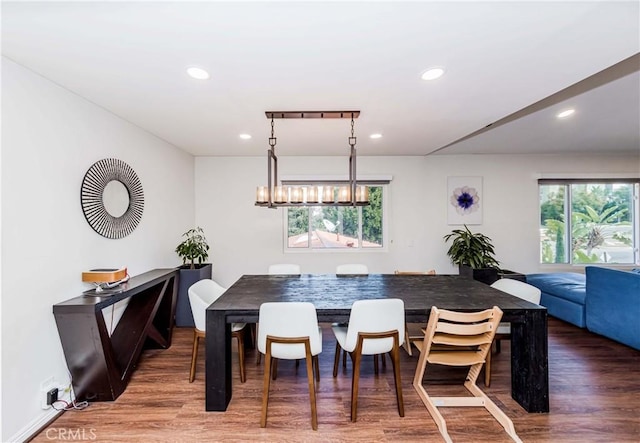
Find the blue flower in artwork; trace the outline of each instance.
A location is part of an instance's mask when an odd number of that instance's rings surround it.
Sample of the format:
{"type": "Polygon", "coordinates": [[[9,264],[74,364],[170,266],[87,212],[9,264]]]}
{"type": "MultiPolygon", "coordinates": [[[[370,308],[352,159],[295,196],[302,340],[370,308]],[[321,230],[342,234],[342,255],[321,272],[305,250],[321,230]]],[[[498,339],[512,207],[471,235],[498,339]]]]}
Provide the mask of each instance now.
{"type": "Polygon", "coordinates": [[[478,210],[479,206],[480,198],[475,188],[464,186],[459,188],[454,189],[453,193],[450,198],[450,203],[455,207],[457,212],[461,215],[469,214],[478,210]]]}

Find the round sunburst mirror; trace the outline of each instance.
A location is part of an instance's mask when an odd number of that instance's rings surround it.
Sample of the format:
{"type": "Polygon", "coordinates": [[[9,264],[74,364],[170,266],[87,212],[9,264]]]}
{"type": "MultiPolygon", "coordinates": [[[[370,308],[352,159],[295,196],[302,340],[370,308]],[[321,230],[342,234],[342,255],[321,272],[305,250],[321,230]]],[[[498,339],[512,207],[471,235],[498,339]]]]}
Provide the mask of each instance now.
{"type": "Polygon", "coordinates": [[[84,216],[91,227],[99,234],[107,238],[116,239],[122,238],[134,231],[141,219],[144,207],[144,195],[142,185],[135,171],[126,163],[118,159],[108,158],[94,163],[85,174],[81,188],[81,203],[84,216]]]}

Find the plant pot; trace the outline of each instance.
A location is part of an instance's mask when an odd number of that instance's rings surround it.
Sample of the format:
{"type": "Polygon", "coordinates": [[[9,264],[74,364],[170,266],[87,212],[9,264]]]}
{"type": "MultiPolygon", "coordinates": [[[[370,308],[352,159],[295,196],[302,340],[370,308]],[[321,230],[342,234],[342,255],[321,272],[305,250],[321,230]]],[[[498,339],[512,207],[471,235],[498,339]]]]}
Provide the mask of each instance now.
{"type": "Polygon", "coordinates": [[[195,326],[188,295],[188,289],[195,283],[200,280],[212,277],[212,264],[195,265],[195,269],[190,269],[189,265],[180,266],[179,269],[180,274],[175,316],[175,325],[179,327],[193,327],[195,326]]]}
{"type": "Polygon", "coordinates": [[[499,279],[498,275],[499,269],[493,268],[483,268],[475,269],[470,267],[466,265],[459,265],[459,274],[467,278],[476,280],[486,284],[490,285],[499,279]]]}

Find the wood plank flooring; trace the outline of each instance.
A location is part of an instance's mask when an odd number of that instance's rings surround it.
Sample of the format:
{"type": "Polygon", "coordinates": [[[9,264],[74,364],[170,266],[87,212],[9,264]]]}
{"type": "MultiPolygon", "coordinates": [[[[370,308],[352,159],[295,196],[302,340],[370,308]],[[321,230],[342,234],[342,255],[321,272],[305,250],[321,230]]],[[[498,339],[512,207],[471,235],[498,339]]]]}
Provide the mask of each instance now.
{"type": "MultiPolygon", "coordinates": [[[[323,325],[324,340],[320,363],[321,378],[318,388],[318,432],[311,429],[306,372],[302,364],[296,373],[294,362],[280,362],[277,381],[272,382],[267,428],[259,428],[262,388],[262,366],[255,365],[255,349],[247,352],[247,383],[240,384],[236,354],[233,360],[233,398],[226,413],[206,412],[204,408],[204,350],[201,346],[195,383],[188,383],[192,337],[192,329],[176,328],[171,349],[145,351],[127,389],[116,401],[91,404],[86,410],[66,412],[31,441],[38,442],[85,440],[104,442],[228,442],[252,441],[273,442],[438,442],[442,440],[436,426],[412,387],[412,381],[417,359],[401,351],[402,380],[405,406],[405,418],[398,417],[394,393],[393,372],[390,364],[375,377],[372,360],[365,360],[362,367],[357,423],[350,423],[351,362],[334,380],[332,370],[335,341],[329,325],[323,325]]],[[[640,352],[550,317],[549,322],[550,414],[528,414],[510,397],[510,355],[508,342],[503,343],[502,352],[494,356],[492,385],[486,389],[480,380],[479,385],[513,421],[518,435],[525,442],[640,442],[640,352]]],[[[498,423],[483,409],[441,408],[454,442],[507,442],[511,441],[498,423]]],[[[428,393],[438,395],[464,395],[464,389],[448,387],[444,383],[461,381],[467,371],[451,371],[429,366],[425,378],[428,393]]]]}

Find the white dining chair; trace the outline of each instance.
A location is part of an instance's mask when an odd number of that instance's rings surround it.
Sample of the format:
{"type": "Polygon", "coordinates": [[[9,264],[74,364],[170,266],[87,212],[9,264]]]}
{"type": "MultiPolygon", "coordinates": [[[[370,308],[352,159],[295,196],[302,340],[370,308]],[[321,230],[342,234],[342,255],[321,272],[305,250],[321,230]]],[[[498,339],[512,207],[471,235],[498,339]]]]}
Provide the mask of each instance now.
{"type": "MultiPolygon", "coordinates": [[[[269,266],[268,271],[268,275],[301,275],[301,269],[300,265],[296,264],[291,264],[283,263],[281,264],[273,264],[269,266]]],[[[258,328],[258,324],[252,324],[251,327],[252,332],[252,336],[254,339],[256,334],[255,332],[258,328]]],[[[261,360],[261,355],[259,352],[256,357],[256,364],[260,364],[261,360]]]]}
{"type": "MultiPolygon", "coordinates": [[[[540,304],[541,292],[539,288],[515,279],[504,278],[498,280],[489,286],[535,304],[540,304]]],[[[496,349],[496,353],[499,353],[501,348],[501,340],[510,340],[511,336],[511,325],[507,322],[501,322],[497,329],[494,340],[496,349]]],[[[492,356],[490,350],[486,358],[485,371],[485,386],[489,388],[491,379],[491,362],[492,356]]]]}
{"type": "Polygon", "coordinates": [[[332,328],[337,341],[334,362],[333,377],[337,376],[339,358],[341,349],[347,351],[351,357],[353,365],[353,373],[351,403],[351,421],[355,422],[357,418],[357,405],[360,374],[360,364],[362,355],[374,355],[390,353],[393,365],[396,394],[399,415],[404,418],[404,408],[401,383],[399,349],[404,341],[405,325],[405,319],[404,302],[400,299],[375,299],[373,300],[359,300],[353,303],[351,310],[348,326],[334,324],[332,328]]]}
{"type": "Polygon", "coordinates": [[[363,264],[344,264],[336,266],[336,275],[368,275],[369,271],[367,266],[363,264]]]}
{"type": "MultiPolygon", "coordinates": [[[[194,332],[191,367],[189,379],[190,383],[194,381],[198,351],[199,340],[205,338],[206,320],[206,308],[217,300],[227,290],[211,279],[203,279],[193,284],[188,290],[188,294],[195,325],[194,332]]],[[[246,327],[246,323],[232,323],[231,327],[232,331],[232,338],[237,338],[240,375],[241,382],[244,383],[246,379],[244,364],[244,334],[246,327]]]]}
{"type": "Polygon", "coordinates": [[[259,317],[258,348],[260,353],[265,355],[265,360],[261,422],[261,427],[266,427],[270,382],[272,374],[271,367],[276,365],[277,359],[295,360],[302,359],[306,360],[308,382],[310,399],[312,428],[316,431],[318,424],[317,419],[316,396],[314,377],[315,369],[315,380],[319,381],[318,355],[322,352],[322,332],[318,325],[316,310],[312,303],[304,302],[270,302],[260,305],[259,317]]]}
{"type": "Polygon", "coordinates": [[[268,269],[268,275],[301,275],[301,269],[300,265],[296,264],[271,264],[268,269]]]}

